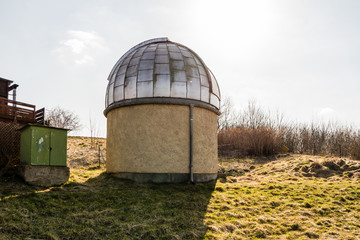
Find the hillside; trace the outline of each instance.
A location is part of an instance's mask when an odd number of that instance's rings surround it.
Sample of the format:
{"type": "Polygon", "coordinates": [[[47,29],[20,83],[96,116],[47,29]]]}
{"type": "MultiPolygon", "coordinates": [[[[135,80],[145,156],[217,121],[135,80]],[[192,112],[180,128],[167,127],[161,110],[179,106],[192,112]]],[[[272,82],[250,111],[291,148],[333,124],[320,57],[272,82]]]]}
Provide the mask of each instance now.
{"type": "MultiPolygon", "coordinates": [[[[25,185],[18,177],[10,176],[2,178],[0,184],[0,239],[360,239],[360,161],[326,156],[292,155],[283,155],[272,158],[242,159],[221,159],[219,166],[219,179],[215,182],[203,184],[141,184],[114,178],[106,174],[104,164],[99,167],[99,161],[97,147],[92,146],[90,138],[70,137],[68,141],[68,166],[72,168],[69,182],[61,186],[48,188],[25,185]]],[[[101,145],[105,156],[106,144],[104,139],[96,139],[101,145]]]]}

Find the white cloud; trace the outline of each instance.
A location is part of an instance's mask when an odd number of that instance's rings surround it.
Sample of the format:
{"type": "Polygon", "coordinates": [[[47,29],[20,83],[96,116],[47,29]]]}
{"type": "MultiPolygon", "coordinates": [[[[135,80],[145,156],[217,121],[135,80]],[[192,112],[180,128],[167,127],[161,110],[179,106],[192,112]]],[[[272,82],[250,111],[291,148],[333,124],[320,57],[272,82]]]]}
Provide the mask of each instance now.
{"type": "Polygon", "coordinates": [[[75,63],[80,64],[87,64],[85,63],[93,62],[94,60],[94,58],[88,55],[85,55],[80,59],[75,60],[75,63]]]}
{"type": "Polygon", "coordinates": [[[108,50],[107,49],[104,44],[104,39],[99,35],[95,32],[79,31],[69,30],[67,33],[68,38],[66,40],[60,41],[60,46],[52,51],[54,53],[61,59],[67,62],[71,60],[75,63],[81,65],[90,63],[94,62],[97,56],[102,53],[108,50]]]}
{"type": "Polygon", "coordinates": [[[321,116],[332,116],[336,114],[336,111],[333,109],[329,107],[324,107],[326,108],[323,108],[318,111],[318,115],[321,116]]]}
{"type": "Polygon", "coordinates": [[[71,51],[77,54],[79,54],[84,50],[85,46],[84,42],[78,39],[72,39],[68,40],[64,42],[63,41],[63,45],[68,47],[72,50],[71,51]]]}

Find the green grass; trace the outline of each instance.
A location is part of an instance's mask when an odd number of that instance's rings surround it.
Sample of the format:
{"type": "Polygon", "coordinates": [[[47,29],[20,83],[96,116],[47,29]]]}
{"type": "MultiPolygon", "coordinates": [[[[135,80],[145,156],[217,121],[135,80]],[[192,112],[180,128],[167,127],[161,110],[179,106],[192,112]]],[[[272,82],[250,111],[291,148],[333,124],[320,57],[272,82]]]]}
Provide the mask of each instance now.
{"type": "Polygon", "coordinates": [[[6,177],[0,180],[0,239],[355,239],[360,239],[360,183],[358,179],[347,177],[343,173],[328,177],[304,177],[300,166],[311,166],[310,156],[296,155],[269,161],[247,160],[221,161],[221,167],[225,172],[225,177],[211,183],[199,184],[141,184],[114,178],[104,173],[104,169],[88,168],[72,169],[72,175],[69,182],[61,186],[48,188],[29,186],[16,177],[6,177]],[[247,170],[242,174],[232,174],[230,167],[237,163],[247,170]]]}
{"type": "Polygon", "coordinates": [[[360,208],[359,204],[360,194],[360,188],[358,184],[345,181],[331,183],[317,179],[311,180],[291,181],[285,179],[281,181],[275,181],[271,183],[255,182],[224,183],[218,182],[208,209],[206,220],[211,230],[207,235],[216,238],[229,238],[236,236],[256,239],[261,238],[278,239],[282,237],[286,239],[299,239],[318,238],[327,239],[331,237],[341,239],[358,239],[360,235],[360,208]]]}
{"type": "Polygon", "coordinates": [[[2,196],[0,204],[0,239],[22,239],[26,237],[30,239],[101,239],[105,238],[116,239],[141,239],[202,238],[205,234],[207,229],[203,221],[215,183],[191,185],[185,184],[168,185],[164,184],[140,184],[111,178],[104,173],[84,184],[70,183],[63,186],[44,190],[32,191],[18,195],[14,194],[2,196]]]}

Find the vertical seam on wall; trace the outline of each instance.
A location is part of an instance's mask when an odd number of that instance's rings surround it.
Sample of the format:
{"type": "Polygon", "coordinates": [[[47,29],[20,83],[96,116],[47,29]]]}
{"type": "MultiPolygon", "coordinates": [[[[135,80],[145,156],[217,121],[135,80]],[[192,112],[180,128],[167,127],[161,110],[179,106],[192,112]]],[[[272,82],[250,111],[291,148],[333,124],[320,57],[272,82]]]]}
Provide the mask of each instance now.
{"type": "Polygon", "coordinates": [[[189,117],[190,123],[190,179],[191,183],[194,183],[193,172],[193,113],[194,105],[192,104],[189,105],[190,111],[189,117]]]}

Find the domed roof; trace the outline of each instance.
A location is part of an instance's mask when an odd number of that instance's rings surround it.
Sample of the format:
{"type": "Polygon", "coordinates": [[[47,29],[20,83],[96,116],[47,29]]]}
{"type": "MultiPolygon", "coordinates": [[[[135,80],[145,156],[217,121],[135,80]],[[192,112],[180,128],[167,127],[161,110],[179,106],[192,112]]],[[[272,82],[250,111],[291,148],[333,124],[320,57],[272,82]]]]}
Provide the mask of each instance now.
{"type": "Polygon", "coordinates": [[[138,104],[157,103],[182,104],[192,104],[210,109],[218,113],[220,106],[220,93],[217,81],[212,73],[207,67],[199,56],[192,50],[178,43],[173,42],[166,38],[156,38],[141,43],[133,47],[120,58],[113,68],[108,78],[109,83],[106,90],[105,109],[104,113],[105,115],[112,109],[119,107],[138,104]]]}

